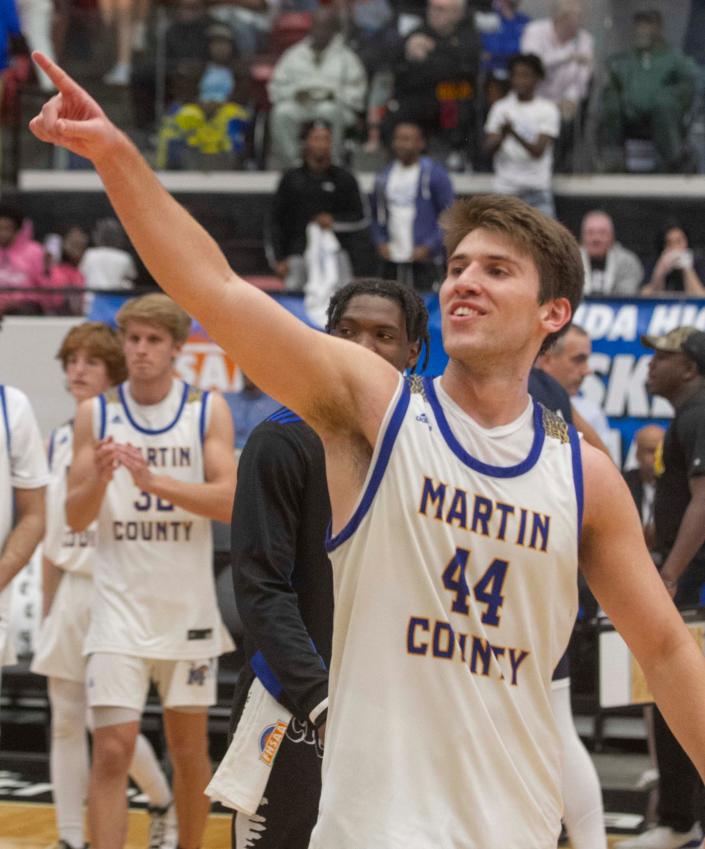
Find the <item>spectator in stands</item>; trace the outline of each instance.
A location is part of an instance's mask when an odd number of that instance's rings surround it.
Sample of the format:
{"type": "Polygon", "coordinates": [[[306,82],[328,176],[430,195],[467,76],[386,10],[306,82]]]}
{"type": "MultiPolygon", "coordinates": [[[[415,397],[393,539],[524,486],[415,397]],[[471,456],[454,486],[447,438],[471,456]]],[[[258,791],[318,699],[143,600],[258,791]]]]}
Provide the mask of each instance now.
{"type": "MultiPolygon", "coordinates": [[[[661,336],[643,336],[641,342],[654,351],[645,385],[650,393],[666,398],[675,407],[675,415],[665,434],[657,470],[654,510],[656,549],[661,559],[660,575],[666,588],[679,608],[701,605],[705,574],[705,335],[693,327],[679,327],[661,336]]],[[[696,770],[666,724],[660,711],[654,707],[654,723],[657,763],[659,772],[658,825],[635,838],[617,842],[618,849],[649,849],[653,847],[700,846],[702,834],[695,808],[702,792],[702,783],[696,770]]]]}
{"type": "Polygon", "coordinates": [[[638,466],[623,473],[624,478],[629,488],[641,518],[647,544],[651,551],[655,543],[653,526],[654,518],[654,502],[656,482],[656,457],[658,449],[662,445],[665,432],[663,428],[655,424],[650,424],[641,428],[635,433],[634,438],[636,449],[635,455],[638,466]]]}
{"type": "Polygon", "coordinates": [[[637,256],[615,240],[614,224],[612,218],[605,211],[594,210],[587,213],[582,219],[580,240],[582,257],[586,275],[584,294],[633,296],[637,293],[644,276],[643,265],[637,256]]]}
{"type": "Polygon", "coordinates": [[[367,140],[365,148],[369,153],[379,149],[381,138],[381,123],[386,113],[387,104],[392,94],[394,81],[392,63],[401,39],[398,30],[396,17],[389,0],[351,0],[347,19],[346,38],[348,44],[356,53],[364,65],[368,80],[367,115],[367,140]]]}
{"type": "MultiPolygon", "coordinates": [[[[32,50],[39,50],[55,60],[55,55],[52,34],[54,7],[52,0],[18,0],[17,5],[22,31],[26,38],[28,47],[32,50]]],[[[55,88],[48,76],[37,68],[37,80],[41,89],[46,92],[54,92],[55,88]]],[[[2,15],[6,14],[4,2],[3,4],[2,15]]]]}
{"type": "Polygon", "coordinates": [[[551,217],[556,217],[552,189],[553,147],[560,130],[560,114],[555,104],[546,98],[535,96],[536,88],[545,74],[539,56],[519,54],[509,61],[511,92],[491,106],[485,127],[485,149],[493,158],[495,192],[516,195],[551,217]]]}
{"type": "Polygon", "coordinates": [[[122,227],[116,218],[104,218],[97,221],[92,234],[93,246],[88,248],[82,257],[79,267],[84,276],[87,289],[94,291],[113,291],[128,290],[134,288],[137,272],[133,256],[127,251],[128,241],[122,227]]]}
{"type": "MultiPolygon", "coordinates": [[[[44,247],[32,238],[32,225],[19,209],[3,204],[0,208],[0,289],[31,289],[47,285],[44,247]]],[[[20,291],[11,294],[0,295],[0,314],[40,314],[44,311],[41,293],[24,293],[20,291]]]]}
{"type": "MultiPolygon", "coordinates": [[[[193,102],[196,98],[198,81],[208,60],[209,48],[209,31],[215,22],[214,18],[207,13],[204,0],[176,0],[164,38],[165,88],[165,104],[193,102]]],[[[152,131],[155,118],[156,72],[154,55],[136,62],[132,71],[130,92],[133,100],[133,112],[136,126],[142,130],[152,131]]]]}
{"type": "Polygon", "coordinates": [[[266,47],[267,38],[270,32],[274,14],[279,5],[277,0],[219,0],[215,5],[210,6],[210,13],[220,21],[228,25],[232,29],[239,57],[249,58],[266,47]]]}
{"type": "Polygon", "coordinates": [[[658,242],[659,258],[655,264],[646,284],[642,288],[640,294],[644,295],[655,296],[665,293],[676,293],[694,297],[705,297],[705,286],[702,281],[705,277],[705,264],[701,258],[697,257],[689,246],[689,238],[684,229],[676,223],[668,225],[661,233],[658,242]]]}
{"type": "Polygon", "coordinates": [[[609,423],[605,414],[599,405],[580,392],[584,379],[592,372],[589,361],[592,351],[590,335],[579,325],[571,324],[568,330],[539,360],[538,366],[557,380],[570,396],[572,406],[579,412],[580,416],[594,428],[603,443],[607,444],[611,441],[609,423]]]}
{"type": "Polygon", "coordinates": [[[466,0],[428,0],[425,23],[408,35],[400,47],[394,66],[395,81],[393,98],[390,102],[384,133],[389,139],[393,127],[400,122],[415,122],[423,128],[428,139],[440,142],[448,156],[447,164],[450,170],[463,171],[469,137],[471,146],[476,140],[474,136],[474,110],[481,45],[473,20],[467,15],[466,0]]]}
{"type": "Polygon", "coordinates": [[[540,57],[545,69],[545,77],[538,90],[538,94],[551,100],[559,107],[562,121],[560,137],[556,152],[557,170],[569,169],[571,152],[580,135],[583,115],[582,111],[587,101],[593,72],[594,56],[594,44],[592,36],[580,26],[583,14],[582,3],[578,0],[554,0],[552,17],[532,21],[525,27],[521,41],[521,53],[532,53],[540,57]]]}
{"type": "Polygon", "coordinates": [[[258,424],[266,419],[281,406],[280,404],[262,391],[246,374],[242,371],[243,387],[239,392],[224,392],[224,397],[230,409],[235,429],[235,449],[238,456],[244,447],[251,432],[258,424]]]}
{"type": "Polygon", "coordinates": [[[330,128],[322,122],[314,122],[302,130],[303,164],[284,173],[274,195],[271,217],[271,250],[274,268],[278,276],[284,279],[286,289],[290,291],[302,291],[307,280],[306,257],[309,225],[314,224],[336,238],[344,255],[338,257],[342,266],[341,275],[350,278],[350,265],[357,276],[369,272],[370,253],[369,224],[358,184],[353,173],[332,163],[332,133],[330,128]]]}
{"type": "Polygon", "coordinates": [[[250,120],[249,112],[233,100],[236,85],[234,45],[231,31],[225,24],[216,23],[209,29],[209,60],[199,81],[198,102],[189,102],[174,108],[164,120],[159,136],[156,163],[159,168],[207,170],[211,169],[226,170],[240,166],[246,147],[246,133],[250,120]]]}
{"type": "Polygon", "coordinates": [[[475,19],[480,35],[482,46],[482,68],[486,76],[485,86],[486,100],[489,106],[509,92],[509,73],[508,64],[511,57],[521,52],[521,37],[531,18],[519,10],[522,0],[492,0],[491,11],[477,14],[475,19]]]}
{"type": "MultiPolygon", "coordinates": [[[[10,66],[11,47],[12,43],[21,37],[21,28],[15,0],[3,0],[0,4],[0,72],[4,72],[10,66]]],[[[2,92],[2,82],[0,77],[0,95],[2,92]]]]}
{"type": "MultiPolygon", "coordinates": [[[[48,285],[53,288],[64,288],[80,289],[85,286],[85,277],[79,266],[90,241],[88,234],[80,226],[74,226],[69,228],[64,237],[56,236],[58,249],[55,255],[50,249],[55,241],[44,240],[48,255],[48,285]]],[[[70,292],[57,295],[53,303],[52,312],[62,314],[83,315],[83,293],[70,292]]]]}
{"type": "Polygon", "coordinates": [[[634,35],[631,49],[608,58],[606,64],[607,82],[602,97],[604,143],[609,147],[605,154],[612,155],[617,165],[626,140],[632,138],[653,140],[662,170],[673,172],[684,170],[688,157],[685,142],[688,115],[693,105],[695,89],[696,67],[694,61],[666,43],[662,31],[663,22],[661,14],[658,10],[638,11],[634,16],[634,35]]]}
{"type": "Polygon", "coordinates": [[[424,155],[425,141],[422,130],[417,124],[406,122],[395,126],[392,142],[393,161],[376,175],[372,197],[372,235],[382,267],[380,276],[408,284],[418,289],[430,289],[433,283],[442,277],[442,265],[444,261],[443,237],[438,222],[439,216],[454,200],[453,188],[447,172],[441,164],[424,155]]]}
{"type": "Polygon", "coordinates": [[[364,109],[367,85],[364,67],[355,53],[344,43],[337,12],[332,6],[324,6],[314,11],[312,25],[309,35],[286,51],[277,62],[269,88],[269,95],[273,105],[270,117],[270,126],[273,148],[282,167],[290,167],[297,161],[300,152],[298,142],[301,127],[309,121],[326,120],[332,128],[334,156],[339,156],[344,131],[355,124],[364,109]]]}
{"type": "Polygon", "coordinates": [[[127,86],[130,82],[133,50],[143,50],[146,43],[146,26],[149,9],[149,0],[99,0],[99,6],[103,22],[108,31],[115,30],[115,41],[116,61],[114,67],[102,78],[105,84],[115,86],[127,86]]]}

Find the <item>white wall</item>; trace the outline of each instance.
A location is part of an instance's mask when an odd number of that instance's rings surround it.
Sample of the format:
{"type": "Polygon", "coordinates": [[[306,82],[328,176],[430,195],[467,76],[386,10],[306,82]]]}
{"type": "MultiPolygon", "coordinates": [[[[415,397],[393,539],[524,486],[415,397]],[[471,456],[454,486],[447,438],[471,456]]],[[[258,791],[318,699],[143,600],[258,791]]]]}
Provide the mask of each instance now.
{"type": "Polygon", "coordinates": [[[60,363],[55,357],[63,339],[70,328],[85,319],[70,317],[6,317],[2,322],[0,333],[0,383],[13,385],[25,392],[30,399],[43,434],[46,438],[53,428],[70,418],[74,412],[74,402],[64,387],[64,376],[60,363]]]}

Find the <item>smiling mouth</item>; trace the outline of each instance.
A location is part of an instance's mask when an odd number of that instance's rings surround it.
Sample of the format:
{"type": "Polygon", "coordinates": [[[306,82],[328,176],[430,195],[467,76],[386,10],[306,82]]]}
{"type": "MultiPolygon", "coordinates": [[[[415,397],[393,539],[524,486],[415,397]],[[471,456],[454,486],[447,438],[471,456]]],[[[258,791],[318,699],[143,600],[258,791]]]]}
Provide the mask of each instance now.
{"type": "Polygon", "coordinates": [[[460,317],[481,316],[485,315],[485,312],[477,307],[463,304],[453,308],[450,313],[452,317],[460,317]]]}

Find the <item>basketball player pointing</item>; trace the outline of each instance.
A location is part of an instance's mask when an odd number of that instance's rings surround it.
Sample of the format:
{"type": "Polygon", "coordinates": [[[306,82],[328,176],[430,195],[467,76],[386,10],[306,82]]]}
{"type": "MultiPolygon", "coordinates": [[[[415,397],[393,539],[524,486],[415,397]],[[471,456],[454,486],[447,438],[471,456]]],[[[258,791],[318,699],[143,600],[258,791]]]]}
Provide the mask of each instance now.
{"type": "Polygon", "coordinates": [[[190,317],[161,292],[128,301],[117,314],[129,380],[80,406],[75,422],[74,457],[68,480],[65,516],[73,529],[79,532],[98,519],[94,569],[95,595],[85,649],[89,657],[86,672],[88,700],[95,730],[88,805],[92,845],[98,849],[121,849],[127,828],[126,781],[150,681],[155,681],[164,707],[164,725],[173,769],[173,789],[181,849],[199,849],[210,802],[202,793],[212,774],[207,749],[207,707],[215,702],[215,660],[225,649],[213,578],[210,518],[227,519],[231,510],[235,481],[232,423],[225,400],[193,388],[173,377],[173,362],[190,329],[190,317]]]}
{"type": "Polygon", "coordinates": [[[161,187],[134,147],[84,91],[41,55],[37,61],[60,89],[30,125],[37,136],[93,159],[115,208],[151,273],[234,357],[257,384],[311,423],[324,441],[333,517],[330,549],[335,583],[335,615],[321,809],[310,845],[316,849],[481,849],[498,844],[513,849],[555,848],[560,819],[557,740],[549,703],[550,676],[567,643],[575,614],[577,554],[594,594],[632,648],[672,729],[705,777],[705,660],[684,627],[649,559],[636,513],[618,471],[604,455],[580,444],[573,430],[529,401],[526,377],[540,349],[566,326],[581,294],[582,266],[575,241],[564,229],[512,198],[487,198],[456,204],[447,220],[448,274],[440,292],[444,340],[450,360],[444,375],[413,393],[391,365],[358,346],[310,330],[232,272],[214,242],[161,187]]]}

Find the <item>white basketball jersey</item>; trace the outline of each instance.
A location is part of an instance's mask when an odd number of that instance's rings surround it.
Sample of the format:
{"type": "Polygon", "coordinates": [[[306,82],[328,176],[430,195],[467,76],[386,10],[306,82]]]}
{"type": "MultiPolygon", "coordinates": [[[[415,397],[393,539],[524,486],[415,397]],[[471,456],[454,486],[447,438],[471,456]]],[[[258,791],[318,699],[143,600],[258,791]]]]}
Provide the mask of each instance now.
{"type": "Polygon", "coordinates": [[[68,422],[53,430],[49,441],[48,458],[51,480],[47,488],[46,511],[46,531],[44,541],[44,555],[55,565],[66,571],[77,572],[88,576],[92,575],[92,560],[96,545],[97,523],[92,523],[86,530],[79,532],[74,531],[67,525],[65,510],[68,471],[73,460],[73,422],[68,422]]]}
{"type": "MultiPolygon", "coordinates": [[[[0,385],[0,550],[4,545],[13,525],[13,489],[34,489],[46,486],[49,481],[45,452],[39,429],[27,396],[14,387],[0,385]]],[[[0,664],[13,662],[13,653],[8,651],[5,645],[9,620],[12,587],[11,583],[0,594],[0,664]]]]}
{"type": "Polygon", "coordinates": [[[538,405],[528,411],[526,429],[496,440],[526,441],[527,451],[513,467],[488,464],[495,446],[478,437],[474,457],[451,429],[449,403],[429,379],[401,383],[385,418],[361,497],[350,521],[329,543],[335,583],[335,613],[329,708],[319,820],[312,835],[310,849],[454,849],[555,849],[560,827],[559,747],[549,697],[552,673],[568,642],[577,611],[577,554],[582,505],[582,476],[577,433],[538,405]]]}
{"type": "MultiPolygon", "coordinates": [[[[126,467],[117,468],[104,496],[98,519],[98,542],[94,565],[96,600],[85,652],[115,652],[155,659],[200,659],[220,655],[222,626],[216,600],[212,562],[211,521],[138,489],[126,467]]],[[[130,443],[139,449],[154,472],[187,482],[204,483],[203,445],[207,427],[207,394],[175,379],[170,392],[160,404],[140,406],[129,395],[128,384],[120,385],[94,401],[96,439],[110,436],[118,443],[130,443]]]]}

